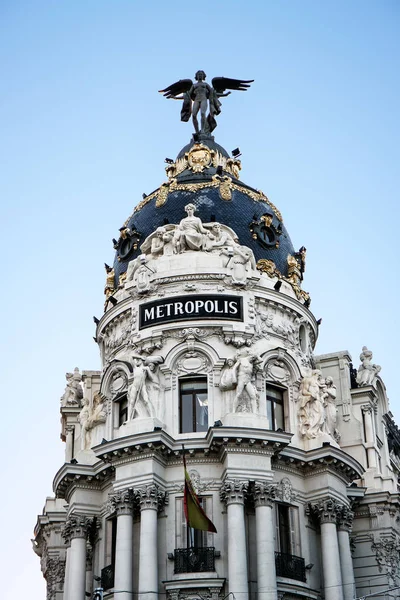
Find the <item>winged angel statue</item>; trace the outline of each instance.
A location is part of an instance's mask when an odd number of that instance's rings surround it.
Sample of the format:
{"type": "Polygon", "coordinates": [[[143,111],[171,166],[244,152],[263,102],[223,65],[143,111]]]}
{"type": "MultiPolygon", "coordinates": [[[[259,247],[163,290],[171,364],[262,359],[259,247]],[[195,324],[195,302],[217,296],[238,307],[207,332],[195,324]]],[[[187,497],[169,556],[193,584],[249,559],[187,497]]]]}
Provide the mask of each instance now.
{"type": "Polygon", "coordinates": [[[212,79],[212,86],[205,82],[206,76],[205,71],[199,70],[195,75],[195,83],[190,79],[184,79],[172,84],[164,89],[159,91],[168,99],[183,100],[183,104],[181,112],[181,120],[185,122],[189,121],[191,114],[196,133],[211,133],[217,125],[215,115],[219,115],[221,111],[221,104],[219,98],[228,96],[231,92],[223,93],[227,90],[247,91],[251,83],[255,80],[241,80],[223,77],[216,77],[212,79]],[[199,128],[197,116],[200,109],[201,117],[201,128],[199,128]],[[207,109],[209,106],[209,113],[207,116],[207,109]]]}

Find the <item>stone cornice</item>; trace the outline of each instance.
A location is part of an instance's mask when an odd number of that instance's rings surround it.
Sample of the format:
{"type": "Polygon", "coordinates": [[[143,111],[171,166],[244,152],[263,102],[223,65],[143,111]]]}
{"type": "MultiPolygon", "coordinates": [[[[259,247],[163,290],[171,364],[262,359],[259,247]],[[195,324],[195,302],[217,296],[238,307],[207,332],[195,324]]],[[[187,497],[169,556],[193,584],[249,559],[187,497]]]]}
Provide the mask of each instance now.
{"type": "Polygon", "coordinates": [[[182,442],[185,442],[186,451],[191,457],[202,456],[208,460],[214,458],[221,460],[225,452],[249,452],[271,456],[280,452],[289,444],[292,434],[284,432],[277,432],[251,428],[227,427],[215,427],[208,430],[206,437],[174,440],[166,431],[137,434],[116,439],[94,447],[93,450],[99,459],[110,464],[116,464],[123,458],[130,460],[149,458],[157,456],[165,465],[182,462],[182,442]]]}
{"type": "Polygon", "coordinates": [[[289,446],[280,452],[279,457],[274,459],[273,466],[279,467],[279,462],[282,466],[283,471],[285,466],[291,468],[295,468],[297,472],[300,471],[302,475],[308,475],[329,470],[340,476],[346,484],[351,482],[356,479],[360,479],[364,471],[362,465],[352,457],[339,448],[329,445],[325,445],[318,448],[308,451],[289,446]]]}
{"type": "Polygon", "coordinates": [[[114,472],[114,468],[99,461],[94,465],[86,465],[65,463],[57,473],[53,481],[53,490],[57,498],[67,498],[70,489],[74,486],[85,487],[86,489],[101,490],[105,482],[111,478],[114,472]]]}

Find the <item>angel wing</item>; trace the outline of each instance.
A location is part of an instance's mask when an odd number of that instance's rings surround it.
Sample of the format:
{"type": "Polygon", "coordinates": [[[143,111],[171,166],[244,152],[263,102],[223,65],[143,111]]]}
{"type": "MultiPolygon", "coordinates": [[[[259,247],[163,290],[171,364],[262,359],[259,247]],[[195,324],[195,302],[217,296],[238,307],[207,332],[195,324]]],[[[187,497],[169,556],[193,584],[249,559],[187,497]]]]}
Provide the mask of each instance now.
{"type": "Polygon", "coordinates": [[[251,83],[255,80],[242,80],[223,77],[216,77],[212,79],[212,85],[215,90],[217,94],[221,94],[227,89],[232,90],[243,91],[247,91],[251,83]]]}
{"type": "Polygon", "coordinates": [[[161,93],[168,99],[176,97],[178,95],[189,91],[193,83],[191,79],[183,79],[172,84],[164,89],[158,91],[161,93]]]}

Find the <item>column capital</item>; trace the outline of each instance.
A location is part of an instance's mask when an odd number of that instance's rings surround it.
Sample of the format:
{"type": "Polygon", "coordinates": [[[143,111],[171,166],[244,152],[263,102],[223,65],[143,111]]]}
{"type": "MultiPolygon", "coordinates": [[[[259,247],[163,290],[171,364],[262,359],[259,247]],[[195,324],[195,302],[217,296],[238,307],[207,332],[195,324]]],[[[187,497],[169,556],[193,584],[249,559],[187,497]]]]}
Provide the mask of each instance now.
{"type": "Polygon", "coordinates": [[[321,524],[328,523],[332,523],[337,524],[338,518],[344,506],[336,500],[331,498],[326,498],[315,502],[310,502],[306,510],[307,514],[316,516],[319,520],[321,524]]]}
{"type": "Polygon", "coordinates": [[[65,431],[68,433],[73,433],[75,429],[75,424],[68,424],[67,426],[66,424],[65,431]]]}
{"type": "Polygon", "coordinates": [[[253,495],[256,508],[259,506],[268,506],[272,508],[276,497],[276,492],[277,490],[276,485],[263,481],[256,481],[254,485],[253,491],[253,495]]]}
{"type": "Polygon", "coordinates": [[[227,507],[231,504],[244,504],[245,498],[246,497],[249,485],[249,482],[245,480],[234,479],[232,480],[226,480],[223,484],[220,490],[220,497],[221,501],[226,503],[227,507]]]}
{"type": "Polygon", "coordinates": [[[339,510],[338,518],[337,522],[339,530],[346,531],[350,533],[352,529],[352,525],[354,516],[354,512],[353,512],[346,506],[344,504],[340,512],[339,510]]]}
{"type": "Polygon", "coordinates": [[[128,515],[133,513],[134,499],[133,490],[131,488],[127,489],[121,490],[109,496],[109,502],[111,506],[113,512],[116,512],[117,516],[122,515],[128,515]]]}
{"type": "Polygon", "coordinates": [[[361,405],[361,409],[363,413],[367,413],[372,414],[372,411],[373,409],[371,404],[363,404],[365,405],[361,405]]]}
{"type": "Polygon", "coordinates": [[[168,504],[168,493],[161,490],[157,484],[150,484],[143,487],[135,489],[134,493],[139,505],[141,511],[148,509],[156,510],[161,511],[165,504],[168,504]]]}
{"type": "Polygon", "coordinates": [[[84,515],[76,514],[72,514],[67,517],[65,525],[62,532],[62,536],[67,546],[70,545],[72,539],[79,538],[87,539],[88,534],[89,530],[93,522],[93,518],[90,518],[84,515]]]}

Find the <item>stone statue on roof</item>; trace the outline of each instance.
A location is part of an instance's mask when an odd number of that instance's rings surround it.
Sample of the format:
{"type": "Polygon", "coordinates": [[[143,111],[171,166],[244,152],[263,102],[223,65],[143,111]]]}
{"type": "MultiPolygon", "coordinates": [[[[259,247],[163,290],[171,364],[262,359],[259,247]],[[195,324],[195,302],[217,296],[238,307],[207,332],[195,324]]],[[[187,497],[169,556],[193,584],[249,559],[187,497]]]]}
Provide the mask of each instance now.
{"type": "Polygon", "coordinates": [[[195,83],[190,79],[186,79],[180,80],[159,91],[168,99],[184,100],[181,112],[181,120],[187,123],[192,115],[195,132],[208,134],[212,132],[217,125],[215,116],[220,114],[221,110],[221,103],[219,98],[228,96],[232,91],[224,92],[228,90],[246,91],[254,80],[241,80],[223,77],[217,77],[213,78],[211,87],[205,80],[207,76],[203,70],[198,70],[195,75],[195,83]],[[200,128],[197,117],[200,110],[201,122],[200,128]],[[207,108],[209,112],[207,116],[207,108]]]}

